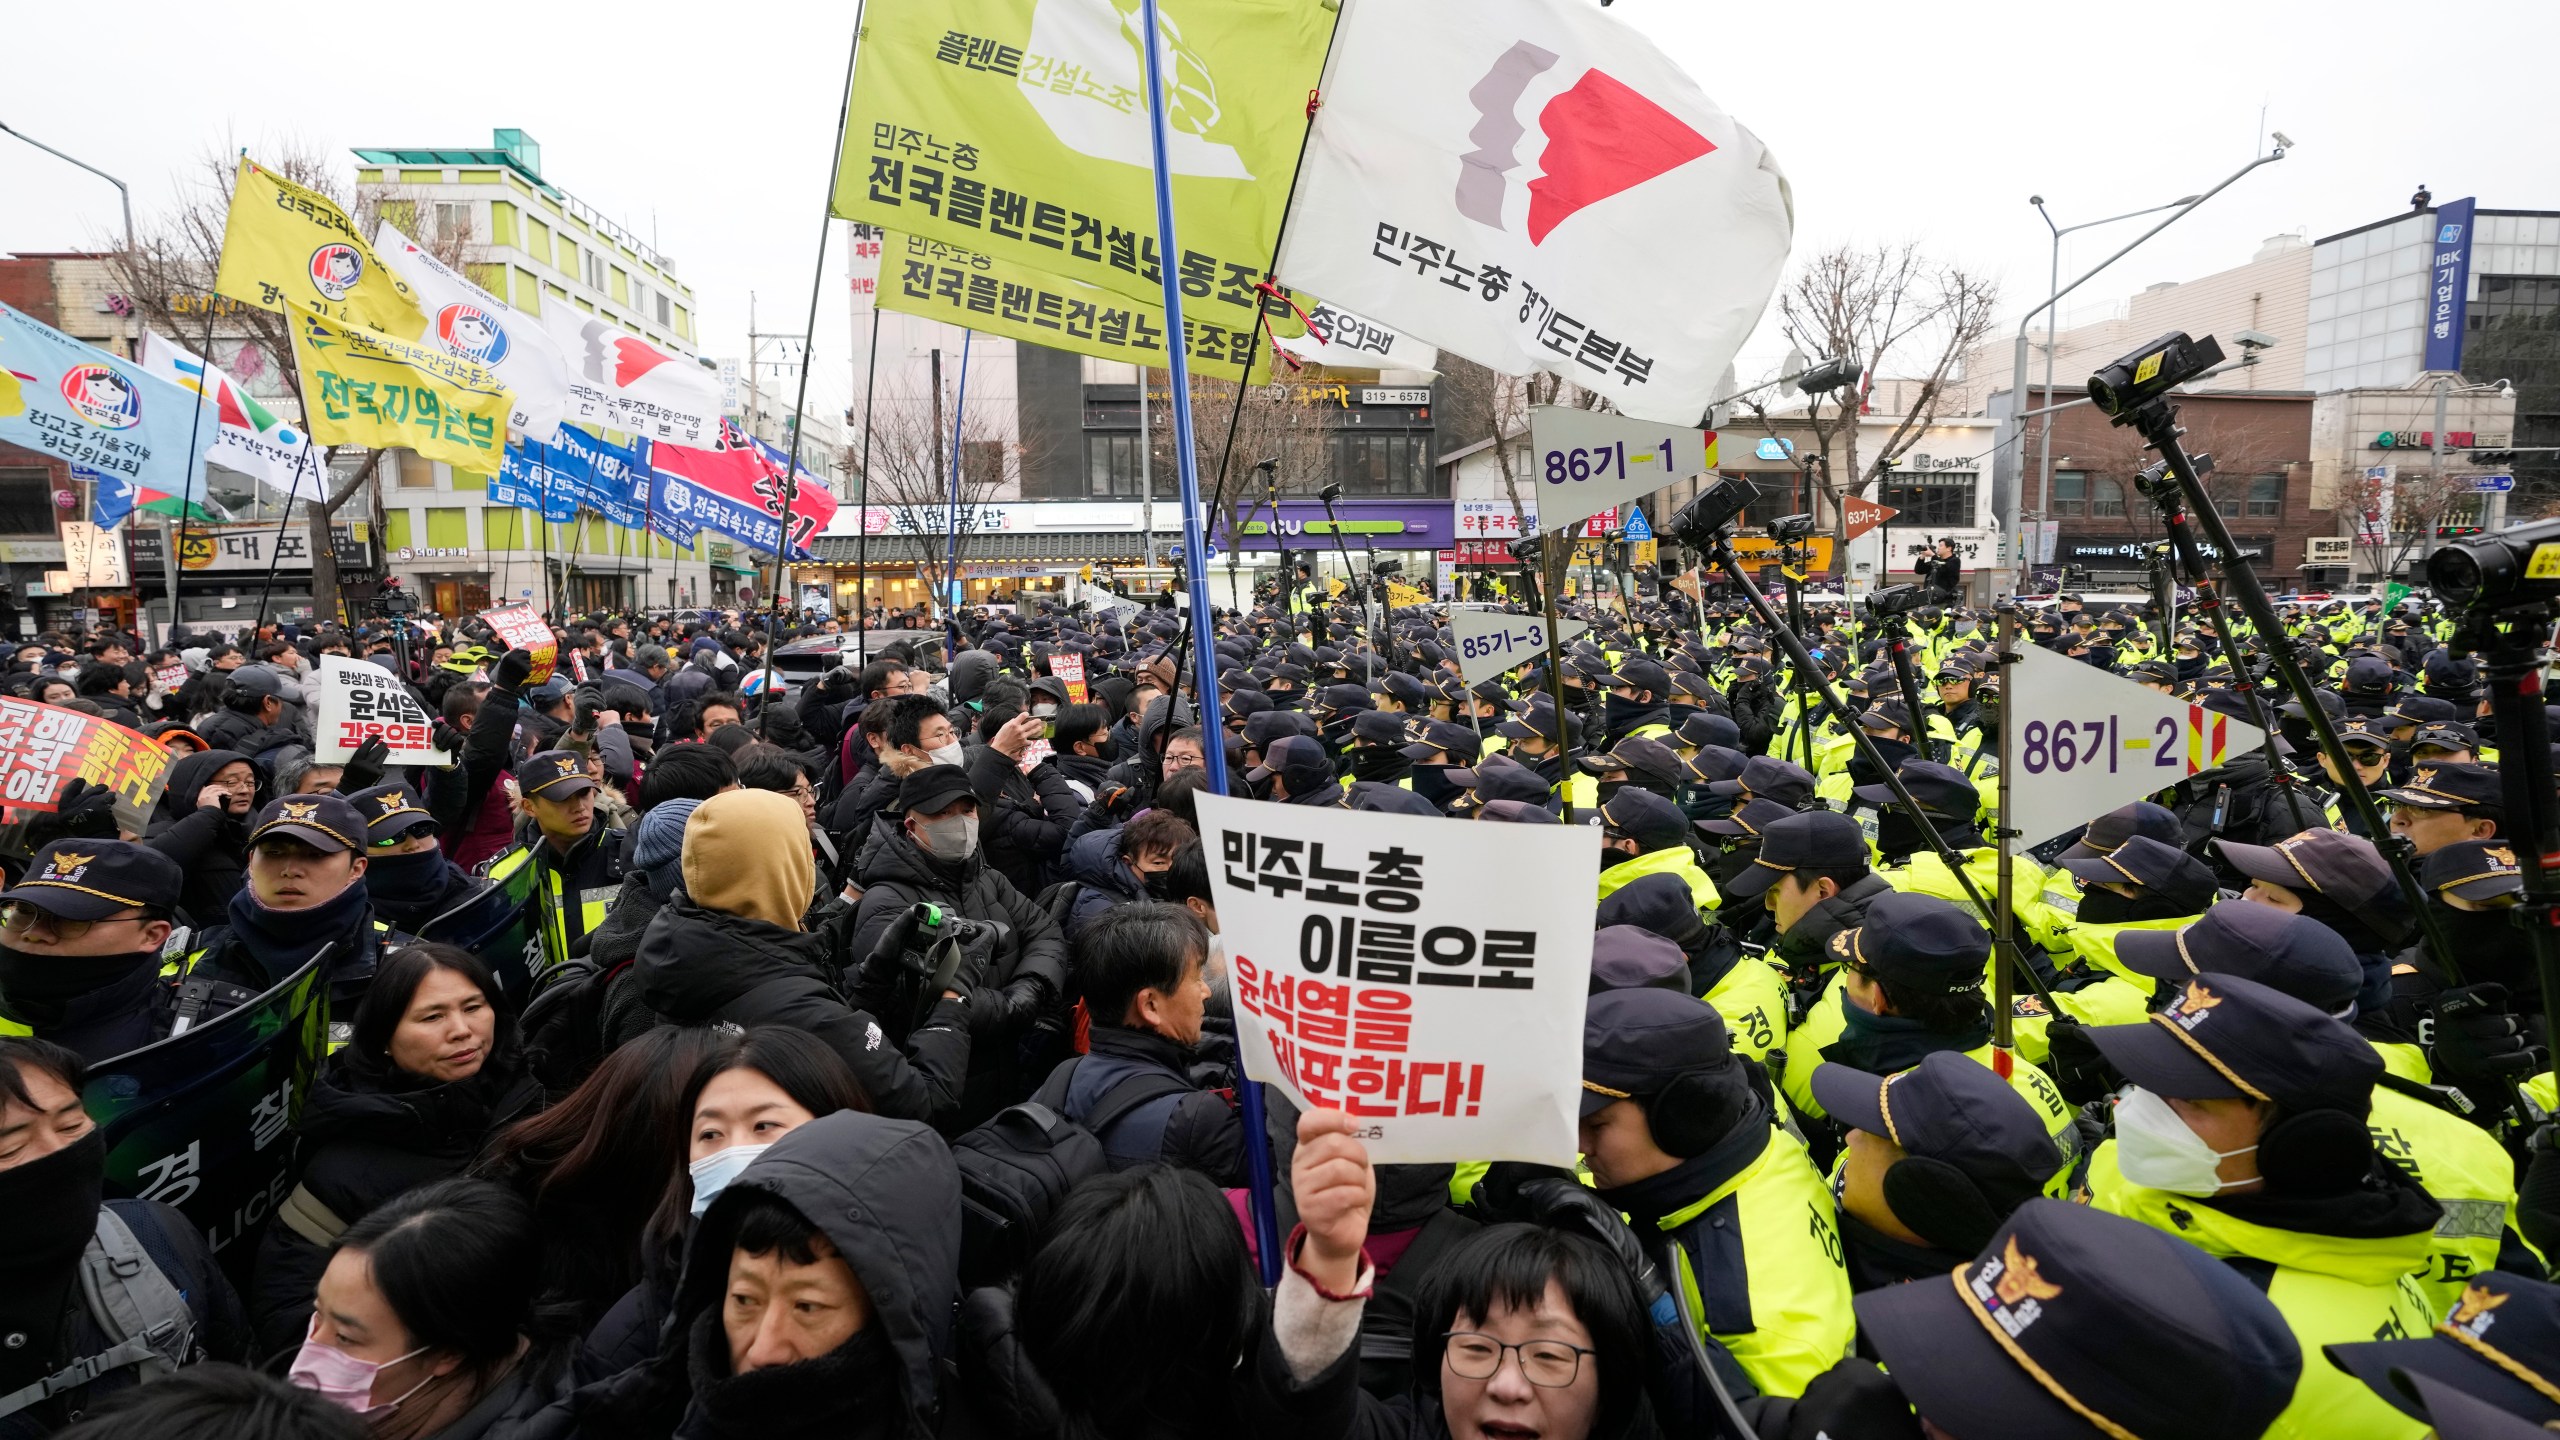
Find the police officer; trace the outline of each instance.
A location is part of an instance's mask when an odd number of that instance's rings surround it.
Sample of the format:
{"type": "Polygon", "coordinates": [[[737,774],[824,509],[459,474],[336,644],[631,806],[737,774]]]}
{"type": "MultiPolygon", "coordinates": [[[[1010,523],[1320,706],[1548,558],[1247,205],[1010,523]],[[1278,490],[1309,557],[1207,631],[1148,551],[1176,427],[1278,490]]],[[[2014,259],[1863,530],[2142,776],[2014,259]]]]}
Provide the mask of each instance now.
{"type": "Polygon", "coordinates": [[[2491,1272],[2467,1282],[2428,1336],[2325,1345],[2322,1352],[2329,1363],[2362,1381],[2385,1402],[2434,1426],[2445,1437],[2548,1434],[2560,1421],[2560,1288],[2516,1273],[2491,1272]],[[2483,1421],[2480,1411],[2525,1422],[2525,1427],[2458,1429],[2455,1420],[2483,1421]]]}
{"type": "Polygon", "coordinates": [[[2411,841],[2416,856],[2424,857],[2445,846],[2466,840],[2488,839],[2500,835],[2505,819],[2505,802],[2497,768],[2474,763],[2433,763],[2414,767],[2405,784],[2379,792],[2376,798],[2388,802],[2390,831],[2411,841]]]}
{"type": "Polygon", "coordinates": [[[1724,1347],[1763,1394],[1794,1396],[1846,1354],[1854,1330],[1832,1199],[1798,1141],[1775,1125],[1765,1074],[1733,1053],[1729,1031],[1717,1012],[1674,990],[1637,988],[1591,995],[1585,1013],[1580,1144],[1600,1199],[1629,1216],[1639,1237],[1668,1236],[1675,1254],[1670,1277],[1704,1335],[1724,1347]]]}
{"type": "MultiPolygon", "coordinates": [[[[2349,1026],[2284,993],[2232,975],[2200,975],[2143,1024],[2094,1028],[2090,1038],[2131,1085],[2114,1108],[2115,1141],[2094,1155],[2087,1177],[2091,1205],[2182,1237],[2208,1254],[2253,1271],[2307,1353],[2325,1343],[2427,1333],[2436,1313],[2423,1284],[2443,1210],[2410,1176],[2378,1154],[2368,1126],[2381,1060],[2349,1026]]],[[[2271,1437],[2414,1435],[2403,1417],[2345,1375],[2309,1366],[2271,1437]]]]}
{"type": "Polygon", "coordinates": [[[0,894],[0,1034],[31,1035],[71,1050],[92,1064],[154,1042],[169,1033],[173,996],[160,974],[160,949],[168,937],[185,878],[177,863],[145,845],[113,839],[71,839],[48,844],[32,858],[19,884],[0,894]]]}
{"type": "Polygon", "coordinates": [[[1654,792],[1630,787],[1619,791],[1598,807],[1604,867],[1598,878],[1598,899],[1605,899],[1621,886],[1650,874],[1673,874],[1689,885],[1698,910],[1709,911],[1721,904],[1717,889],[1688,844],[1691,822],[1674,802],[1654,792]]]}
{"type": "Polygon", "coordinates": [[[172,1033],[181,1032],[249,1001],[285,979],[325,949],[330,951],[327,973],[334,1012],[349,1017],[383,956],[409,939],[376,918],[362,880],[368,867],[366,831],[362,816],[341,796],[279,796],[254,816],[249,839],[248,882],[227,907],[226,922],[205,932],[175,969],[178,985],[172,1033]]]}
{"type": "Polygon", "coordinates": [[[514,865],[533,865],[536,905],[542,923],[541,942],[548,966],[585,953],[588,937],[604,921],[619,894],[626,853],[623,831],[603,827],[596,821],[594,789],[583,756],[567,750],[548,750],[529,756],[517,772],[519,790],[530,808],[537,830],[529,843],[491,865],[491,878],[500,882],[514,865]]]}
{"type": "Polygon", "coordinates": [[[1850,1128],[1835,1191],[1852,1288],[1860,1292],[1906,1281],[1940,1279],[1980,1250],[2010,1213],[2037,1195],[2063,1170],[2065,1157],[2037,1110],[1989,1069],[1952,1052],[1938,1051],[1908,1069],[1884,1076],[1837,1064],[1823,1064],[1812,1073],[1812,1089],[1831,1117],[1850,1128]]]}
{"type": "Polygon", "coordinates": [[[366,822],[368,864],[364,884],[378,914],[392,925],[426,940],[446,939],[431,924],[489,887],[451,863],[440,845],[438,824],[413,790],[400,783],[365,788],[347,797],[366,822]]]}
{"type": "MultiPolygon", "coordinates": [[[[2059,1200],[2028,1201],[1971,1261],[1951,1273],[1861,1294],[1854,1303],[1861,1334],[1934,1435],[1952,1437],[2034,1436],[2041,1440],[2257,1440],[2281,1414],[2306,1369],[2304,1354],[2280,1315],[2244,1274],[2169,1236],[2059,1200]]],[[[2388,1433],[2340,1429],[2333,1436],[2388,1433]]]]}
{"type": "Polygon", "coordinates": [[[1551,795],[1561,791],[1562,817],[1573,824],[1588,820],[1598,809],[1597,783],[1587,774],[1577,773],[1566,777],[1563,760],[1566,747],[1579,744],[1583,728],[1580,717],[1568,714],[1560,725],[1554,704],[1543,695],[1534,700],[1519,718],[1504,721],[1494,728],[1498,736],[1509,743],[1505,754],[1537,773],[1549,784],[1551,795]]]}

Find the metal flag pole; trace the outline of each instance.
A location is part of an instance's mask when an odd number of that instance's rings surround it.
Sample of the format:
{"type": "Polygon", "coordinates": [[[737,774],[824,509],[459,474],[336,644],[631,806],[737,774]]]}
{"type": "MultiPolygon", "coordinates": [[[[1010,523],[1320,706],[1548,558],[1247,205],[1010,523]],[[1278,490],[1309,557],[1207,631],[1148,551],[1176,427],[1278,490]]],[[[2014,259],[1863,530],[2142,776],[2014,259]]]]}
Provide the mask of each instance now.
{"type": "Polygon", "coordinates": [[[875,288],[875,296],[864,391],[862,450],[856,504],[856,590],[857,648],[861,661],[867,666],[870,659],[867,640],[868,596],[867,592],[868,496],[876,370],[880,322],[875,288]]]}
{"type": "Polygon", "coordinates": [[[953,406],[950,461],[948,468],[948,483],[945,563],[941,577],[945,592],[942,606],[945,616],[946,662],[960,651],[961,641],[958,619],[961,503],[962,491],[961,464],[963,454],[962,439],[966,400],[966,386],[974,331],[965,330],[957,388],[953,406]]]}
{"type": "Polygon", "coordinates": [[[784,592],[789,586],[788,568],[794,525],[801,436],[805,430],[806,395],[814,358],[814,331],[823,285],[825,251],[833,219],[833,197],[841,164],[851,93],[863,24],[863,6],[858,3],[854,17],[853,40],[848,51],[846,79],[842,90],[834,150],[831,155],[826,201],[821,208],[820,243],[813,267],[811,292],[791,438],[784,475],[776,554],[772,620],[766,637],[763,700],[759,709],[759,737],[765,736],[773,703],[774,665],[784,613],[784,592]]]}
{"type": "MultiPolygon", "coordinates": [[[[1183,556],[1189,600],[1198,723],[1213,742],[1202,748],[1211,793],[1230,794],[1225,746],[1214,741],[1222,732],[1217,685],[1217,659],[1211,615],[1188,358],[1182,338],[1186,333],[1179,268],[1169,262],[1160,267],[1166,326],[1170,396],[1184,540],[1183,556]]],[[[1281,1258],[1263,1099],[1259,1086],[1249,1082],[1237,1087],[1250,1183],[1249,1195],[1260,1277],[1266,1289],[1279,1284],[1281,1258]]],[[[1183,253],[1178,243],[1171,181],[1162,38],[1157,0],[1140,0],[1159,246],[1168,261],[1183,253]]]]}

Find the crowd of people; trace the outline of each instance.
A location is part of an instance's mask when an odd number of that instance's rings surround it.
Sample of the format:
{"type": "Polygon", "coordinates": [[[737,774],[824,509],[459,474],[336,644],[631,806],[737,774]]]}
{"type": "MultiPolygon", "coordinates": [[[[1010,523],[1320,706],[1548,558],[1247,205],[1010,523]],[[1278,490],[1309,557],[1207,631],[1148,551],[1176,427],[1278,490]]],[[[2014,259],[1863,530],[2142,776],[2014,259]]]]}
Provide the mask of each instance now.
{"type": "Polygon", "coordinates": [[[1192,633],[1171,607],[1101,614],[1043,599],[873,634],[840,665],[780,684],[767,648],[835,623],[707,613],[565,618],[551,667],[470,619],[138,645],[125,636],[46,634],[20,647],[0,691],[126,724],[181,752],[145,825],[85,784],[15,826],[0,941],[0,1440],[904,1436],[1527,1440],[2508,1436],[2560,1427],[2560,1183],[2540,986],[2511,910],[2523,889],[2479,668],[2424,607],[2293,605],[2283,633],[2235,637],[2066,598],[2032,612],[2027,641],[2277,734],[2016,862],[2017,954],[1999,955],[1978,898],[1993,893],[2002,679],[1989,614],[1933,604],[1901,618],[1816,606],[1805,674],[1740,605],[1709,595],[1568,604],[1591,628],[1562,658],[1467,684],[1444,609],[1362,610],[1301,582],[1192,633]],[[1372,1164],[1351,1116],[1265,1097],[1252,1130],[1214,868],[1198,807],[1218,771],[1229,794],[1272,804],[1595,830],[1601,850],[1580,1083],[1580,1166],[1372,1164]],[[326,1047],[295,1101],[273,1215],[220,1247],[170,1204],[110,1194],[97,1081],[308,974],[326,1000],[326,1047]],[[427,709],[445,766],[396,766],[380,741],[318,760],[311,679],[327,654],[381,664],[427,709]],[[2279,646],[2301,659],[2391,833],[2366,834],[2301,705],[2265,679],[2279,646]],[[1279,1282],[1266,1290],[1248,1193],[1258,1149],[1278,1176],[1279,1282]],[[1896,639],[1919,661],[1919,709],[1884,657],[1896,639]],[[2408,846],[2422,894],[2396,882],[2385,844],[2408,846]]]}

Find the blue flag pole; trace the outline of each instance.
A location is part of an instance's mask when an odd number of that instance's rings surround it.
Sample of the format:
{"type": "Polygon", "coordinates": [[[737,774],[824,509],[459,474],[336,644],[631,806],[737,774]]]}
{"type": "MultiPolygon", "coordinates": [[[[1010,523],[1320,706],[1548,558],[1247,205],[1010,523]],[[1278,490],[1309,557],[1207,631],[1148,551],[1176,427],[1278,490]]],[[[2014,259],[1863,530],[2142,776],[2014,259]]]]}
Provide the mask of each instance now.
{"type": "Polygon", "coordinates": [[[959,582],[959,532],[963,492],[961,467],[964,451],[962,442],[970,352],[974,331],[964,330],[964,341],[952,420],[945,564],[940,575],[944,592],[939,598],[946,617],[946,662],[959,651],[961,641],[957,615],[959,582]]]}
{"type": "MultiPolygon", "coordinates": [[[[1210,741],[1203,748],[1209,789],[1220,796],[1230,793],[1217,686],[1217,660],[1209,594],[1182,292],[1179,283],[1180,257],[1170,177],[1163,54],[1157,0],[1142,0],[1145,57],[1172,415],[1184,539],[1183,557],[1188,592],[1199,726],[1210,741]]],[[[1279,1283],[1281,1256],[1261,1087],[1241,1076],[1237,1090],[1248,1164],[1250,1203],[1260,1277],[1266,1289],[1279,1283]]]]}

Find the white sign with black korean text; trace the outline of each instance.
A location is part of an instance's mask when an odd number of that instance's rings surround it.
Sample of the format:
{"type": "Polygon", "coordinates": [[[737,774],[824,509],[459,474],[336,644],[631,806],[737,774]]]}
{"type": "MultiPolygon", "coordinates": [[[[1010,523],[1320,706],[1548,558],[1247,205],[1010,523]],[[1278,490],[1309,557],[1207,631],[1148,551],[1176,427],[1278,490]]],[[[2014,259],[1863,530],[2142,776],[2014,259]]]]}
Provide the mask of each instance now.
{"type": "Polygon", "coordinates": [[[1714,464],[1710,432],[1567,406],[1537,406],[1531,408],[1531,471],[1538,497],[1541,533],[1549,533],[1638,500],[1676,481],[1702,474],[1714,464]]]}
{"type": "Polygon", "coordinates": [[[2037,646],[2025,646],[2006,684],[2009,692],[2003,724],[2016,727],[2009,773],[2011,808],[2007,822],[2021,847],[2031,846],[2260,747],[2266,736],[2257,727],[2037,646]]]}
{"type": "MultiPolygon", "coordinates": [[[[1535,615],[1517,615],[1461,609],[1451,616],[1452,632],[1456,642],[1462,679],[1471,685],[1500,676],[1521,665],[1544,657],[1548,641],[1545,618],[1535,615]]],[[[1561,647],[1590,628],[1585,621],[1560,619],[1555,641],[1561,647]]]]}
{"type": "Polygon", "coordinates": [[[453,762],[447,752],[434,746],[432,720],[425,708],[394,676],[375,664],[326,654],[319,658],[315,759],[321,763],[343,763],[368,739],[381,738],[389,748],[387,766],[447,766],[453,762]]]}
{"type": "Polygon", "coordinates": [[[1599,865],[1597,832],[1584,827],[1511,826],[1259,802],[1202,794],[1197,808],[1211,867],[1246,1076],[1284,1091],[1299,1107],[1337,1108],[1351,1115],[1376,1163],[1514,1160],[1569,1167],[1576,1156],[1583,1025],[1592,939],[1590,913],[1599,865]]]}

